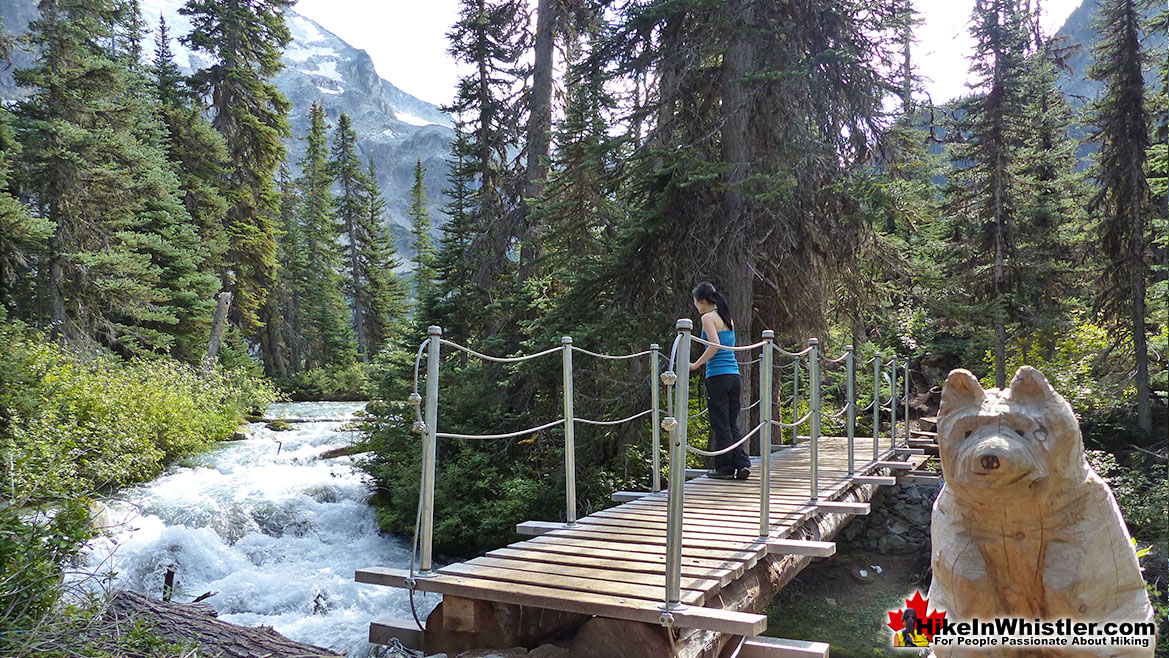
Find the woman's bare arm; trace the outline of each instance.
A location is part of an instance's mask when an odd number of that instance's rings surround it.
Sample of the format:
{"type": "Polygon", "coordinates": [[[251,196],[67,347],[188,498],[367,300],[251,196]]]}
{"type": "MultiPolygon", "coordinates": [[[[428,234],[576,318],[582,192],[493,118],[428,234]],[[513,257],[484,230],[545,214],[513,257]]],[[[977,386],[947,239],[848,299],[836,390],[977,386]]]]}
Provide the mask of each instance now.
{"type": "MultiPolygon", "coordinates": [[[[715,323],[714,312],[703,314],[701,319],[703,330],[707,341],[716,344],[720,344],[718,333],[715,323]]],[[[690,370],[694,370],[700,367],[710,360],[718,352],[718,347],[712,345],[707,347],[699,359],[694,362],[690,365],[690,370]]]]}

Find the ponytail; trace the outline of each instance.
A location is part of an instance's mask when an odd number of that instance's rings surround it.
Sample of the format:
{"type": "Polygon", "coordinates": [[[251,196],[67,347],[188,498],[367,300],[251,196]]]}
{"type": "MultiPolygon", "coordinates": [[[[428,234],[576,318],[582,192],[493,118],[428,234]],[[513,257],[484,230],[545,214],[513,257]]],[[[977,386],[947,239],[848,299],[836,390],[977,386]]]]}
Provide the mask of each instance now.
{"type": "Polygon", "coordinates": [[[717,292],[712,284],[708,282],[700,282],[692,291],[692,297],[697,300],[702,300],[714,303],[718,314],[724,323],[728,328],[733,329],[734,325],[728,303],[721,293],[717,292]]]}

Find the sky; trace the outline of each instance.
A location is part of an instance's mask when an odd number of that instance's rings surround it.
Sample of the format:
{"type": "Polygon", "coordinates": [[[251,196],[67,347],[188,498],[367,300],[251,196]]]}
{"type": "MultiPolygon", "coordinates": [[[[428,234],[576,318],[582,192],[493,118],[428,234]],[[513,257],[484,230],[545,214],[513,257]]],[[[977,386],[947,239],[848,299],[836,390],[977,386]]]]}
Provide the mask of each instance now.
{"type": "MultiPolygon", "coordinates": [[[[446,33],[458,18],[459,0],[299,0],[294,9],[355,47],[368,52],[381,76],[405,92],[436,105],[449,103],[455,91],[459,71],[447,51],[446,33]]],[[[913,55],[919,75],[927,78],[925,85],[935,103],[941,103],[965,92],[967,58],[973,47],[967,28],[975,0],[913,0],[925,22],[917,31],[918,44],[913,55]]],[[[1053,34],[1082,0],[1046,0],[1042,4],[1044,30],[1053,34]]]]}

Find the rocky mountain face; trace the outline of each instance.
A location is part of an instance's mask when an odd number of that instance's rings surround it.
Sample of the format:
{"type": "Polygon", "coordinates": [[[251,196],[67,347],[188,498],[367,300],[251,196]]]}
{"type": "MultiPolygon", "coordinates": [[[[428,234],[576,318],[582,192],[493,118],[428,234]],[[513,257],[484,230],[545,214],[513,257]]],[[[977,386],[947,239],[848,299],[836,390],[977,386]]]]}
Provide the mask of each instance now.
{"type": "MultiPolygon", "coordinates": [[[[309,130],[308,110],[315,100],[323,106],[332,126],[342,111],[350,116],[357,134],[359,151],[363,160],[372,157],[378,167],[380,183],[388,205],[388,223],[400,255],[409,256],[409,195],[415,163],[420,160],[427,171],[426,190],[435,227],[444,221],[441,198],[448,168],[446,157],[454,136],[450,117],[431,104],[407,94],[379,76],[367,52],[354,48],[310,19],[289,10],[286,18],[293,38],[283,54],[284,70],[275,77],[275,84],[292,103],[290,118],[294,136],[287,141],[289,162],[294,171],[304,151],[303,137],[309,130]]],[[[165,18],[173,38],[171,46],[179,66],[187,73],[210,63],[204,55],[192,52],[177,41],[191,29],[189,20],[178,12],[185,0],[142,0],[143,17],[156,30],[160,15],[165,18]]],[[[35,0],[0,0],[0,14],[5,32],[19,35],[37,15],[35,0]]],[[[23,95],[13,82],[12,69],[31,65],[33,54],[17,51],[13,56],[13,67],[0,72],[0,99],[10,101],[23,95]]],[[[144,45],[147,59],[153,55],[154,34],[149,34],[144,45]]]]}

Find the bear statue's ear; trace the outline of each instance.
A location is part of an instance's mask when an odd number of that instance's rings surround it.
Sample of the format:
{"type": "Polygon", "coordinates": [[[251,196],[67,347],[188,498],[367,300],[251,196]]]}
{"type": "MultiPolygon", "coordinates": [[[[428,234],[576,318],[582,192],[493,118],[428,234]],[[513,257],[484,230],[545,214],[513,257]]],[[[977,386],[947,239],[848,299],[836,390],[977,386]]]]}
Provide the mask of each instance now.
{"type": "Polygon", "coordinates": [[[1022,405],[1041,404],[1052,398],[1055,393],[1045,377],[1035,368],[1028,366],[1022,366],[1017,371],[1009,386],[1011,400],[1022,405]]]}
{"type": "Polygon", "coordinates": [[[939,416],[959,408],[971,405],[981,405],[986,396],[980,384],[970,371],[963,369],[955,369],[950,372],[947,378],[943,389],[939,411],[939,416]]]}

